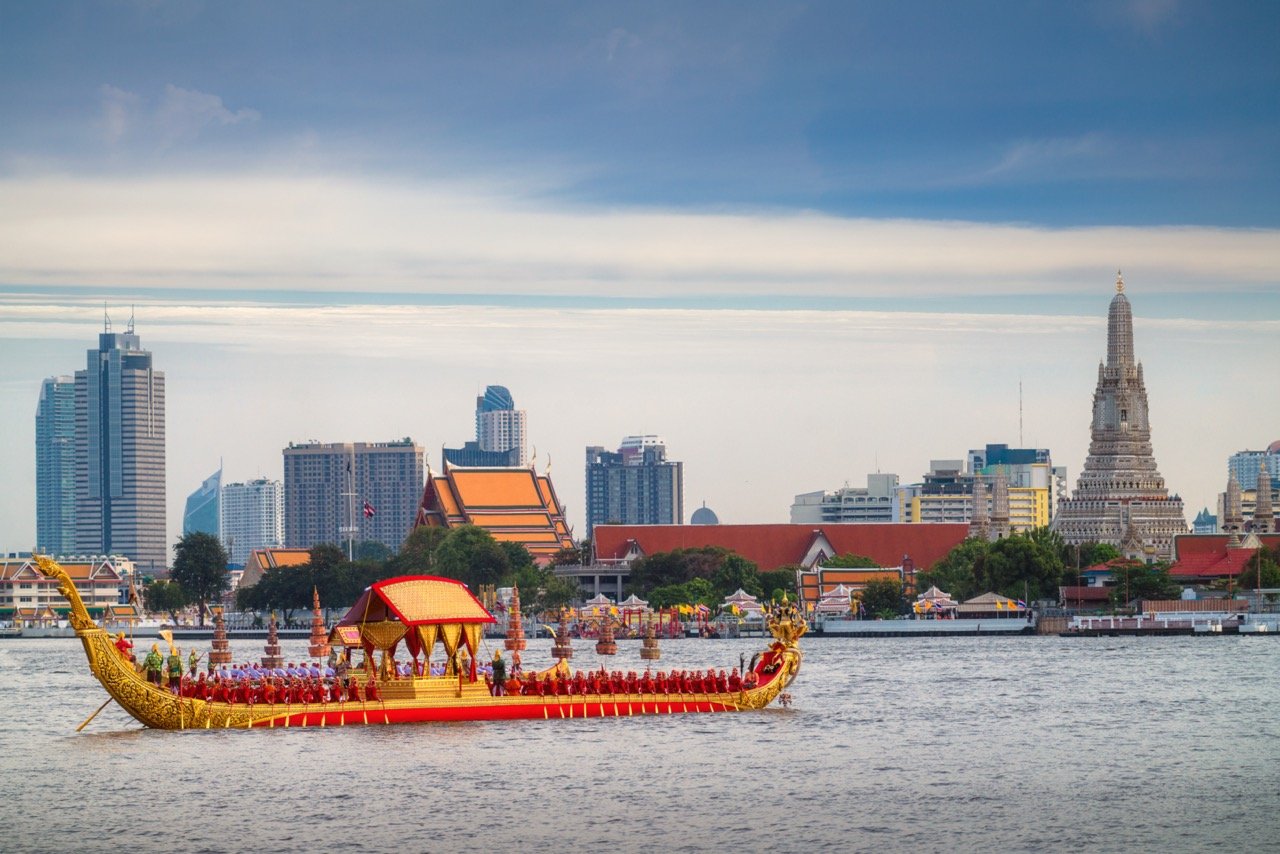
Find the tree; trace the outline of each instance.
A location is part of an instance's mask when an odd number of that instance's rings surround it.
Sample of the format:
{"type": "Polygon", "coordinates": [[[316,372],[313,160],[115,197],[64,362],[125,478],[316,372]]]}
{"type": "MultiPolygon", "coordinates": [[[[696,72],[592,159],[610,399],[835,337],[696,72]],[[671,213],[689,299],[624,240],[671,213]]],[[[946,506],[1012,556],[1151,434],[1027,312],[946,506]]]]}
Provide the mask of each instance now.
{"type": "Polygon", "coordinates": [[[763,588],[758,567],[752,562],[736,554],[729,554],[724,558],[712,579],[717,595],[723,598],[741,589],[750,594],[759,597],[763,595],[763,588]]]}
{"type": "Polygon", "coordinates": [[[825,568],[876,568],[880,566],[878,562],[867,556],[849,553],[838,555],[822,563],[825,568]]]}
{"type": "Polygon", "coordinates": [[[186,594],[181,585],[175,582],[159,580],[152,580],[143,589],[143,602],[147,611],[153,613],[168,613],[175,624],[178,620],[178,612],[187,606],[188,602],[186,594]]]}
{"type": "Polygon", "coordinates": [[[1171,579],[1166,564],[1146,564],[1136,561],[1126,561],[1115,564],[1113,568],[1115,583],[1111,593],[1113,605],[1123,606],[1136,599],[1175,599],[1181,594],[1181,587],[1171,579]]]}
{"type": "Polygon", "coordinates": [[[867,612],[878,616],[891,617],[903,613],[903,588],[901,582],[885,579],[869,581],[859,594],[859,598],[867,612]]]}
{"type": "Polygon", "coordinates": [[[504,541],[499,544],[506,555],[508,565],[511,571],[534,566],[534,558],[525,546],[517,542],[504,541]]]}
{"type": "Polygon", "coordinates": [[[1275,588],[1280,587],[1280,548],[1269,552],[1261,549],[1249,561],[1246,567],[1235,579],[1235,587],[1240,590],[1251,590],[1260,586],[1264,588],[1275,588]],[[1261,585],[1257,580],[1261,572],[1261,585]]]}
{"type": "Polygon", "coordinates": [[[392,557],[393,553],[391,549],[381,541],[365,540],[355,544],[352,552],[354,560],[362,560],[385,561],[392,557]]]}
{"type": "Polygon", "coordinates": [[[794,600],[796,592],[796,571],[801,568],[797,565],[782,566],[774,570],[760,572],[760,585],[764,593],[764,598],[771,601],[780,599],[784,594],[794,600]]]}
{"type": "Polygon", "coordinates": [[[441,527],[422,525],[412,530],[403,543],[399,552],[391,561],[391,575],[435,574],[435,552],[449,531],[441,527]]]}
{"type": "Polygon", "coordinates": [[[545,583],[539,589],[533,601],[534,610],[544,613],[550,612],[556,613],[579,597],[580,586],[572,579],[560,577],[552,574],[545,583]]]}
{"type": "Polygon", "coordinates": [[[181,537],[175,545],[175,559],[170,573],[171,579],[179,583],[190,599],[194,600],[199,606],[199,625],[204,626],[205,603],[219,599],[230,587],[230,579],[227,569],[228,557],[218,538],[205,532],[192,532],[181,537]]]}
{"type": "Polygon", "coordinates": [[[702,547],[700,548],[681,549],[646,556],[634,562],[631,567],[630,582],[633,591],[645,597],[655,587],[683,584],[695,578],[710,580],[732,552],[722,547],[702,547]]]}
{"type": "Polygon", "coordinates": [[[968,538],[953,548],[931,568],[918,573],[918,585],[924,589],[934,584],[961,602],[980,593],[978,575],[984,571],[991,544],[981,538],[968,538]]]}
{"type": "Polygon", "coordinates": [[[449,530],[435,550],[434,559],[437,574],[462,581],[475,590],[482,584],[496,584],[511,569],[508,554],[494,538],[485,530],[476,526],[466,525],[449,530]]]}

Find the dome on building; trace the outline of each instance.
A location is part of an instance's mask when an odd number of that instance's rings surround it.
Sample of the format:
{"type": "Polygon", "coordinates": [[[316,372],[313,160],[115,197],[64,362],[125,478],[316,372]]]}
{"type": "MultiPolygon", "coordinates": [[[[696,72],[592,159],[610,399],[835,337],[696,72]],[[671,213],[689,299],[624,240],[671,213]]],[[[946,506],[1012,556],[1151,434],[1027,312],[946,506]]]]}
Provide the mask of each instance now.
{"type": "Polygon", "coordinates": [[[1269,445],[1266,452],[1269,455],[1280,454],[1280,440],[1276,440],[1269,445]]]}
{"type": "Polygon", "coordinates": [[[690,524],[697,525],[718,525],[719,521],[718,517],[711,509],[707,508],[704,502],[702,507],[695,510],[690,519],[690,524]]]}

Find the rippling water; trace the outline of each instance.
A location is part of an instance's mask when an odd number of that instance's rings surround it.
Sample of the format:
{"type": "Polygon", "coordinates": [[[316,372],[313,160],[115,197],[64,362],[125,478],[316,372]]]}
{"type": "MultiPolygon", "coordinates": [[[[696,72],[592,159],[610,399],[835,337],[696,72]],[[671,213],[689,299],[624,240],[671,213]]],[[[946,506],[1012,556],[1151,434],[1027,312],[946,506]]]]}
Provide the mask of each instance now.
{"type": "MultiPolygon", "coordinates": [[[[809,639],[793,707],[756,713],[487,723],[169,733],[144,730],[112,703],[81,735],[73,729],[107,696],[90,676],[78,641],[0,640],[0,848],[6,851],[321,851],[356,846],[378,851],[563,850],[912,850],[1277,850],[1280,838],[1280,638],[1101,638],[809,639]]],[[[733,666],[761,641],[664,641],[663,667],[733,666]]],[[[638,643],[623,643],[610,668],[641,669],[638,643]]],[[[526,663],[549,660],[549,640],[531,641],[526,663]]],[[[237,659],[261,656],[261,641],[235,642],[237,659]]],[[[580,641],[573,664],[588,668],[597,658],[580,641]]],[[[306,649],[302,641],[284,644],[286,658],[306,649]]]]}

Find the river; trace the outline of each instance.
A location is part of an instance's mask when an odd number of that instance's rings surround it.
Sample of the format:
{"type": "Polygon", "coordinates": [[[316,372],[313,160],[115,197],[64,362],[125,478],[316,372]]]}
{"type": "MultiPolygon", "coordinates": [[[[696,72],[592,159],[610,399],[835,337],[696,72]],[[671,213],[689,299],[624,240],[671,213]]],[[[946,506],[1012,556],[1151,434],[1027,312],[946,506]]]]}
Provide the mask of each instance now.
{"type": "MultiPolygon", "coordinates": [[[[353,846],[374,851],[566,850],[701,852],[721,850],[1124,851],[1276,850],[1280,837],[1280,637],[1073,638],[807,639],[793,707],[755,713],[602,719],[172,733],[144,730],[113,703],[79,735],[73,730],[107,695],[91,677],[78,642],[58,639],[0,640],[0,794],[3,798],[0,848],[6,851],[335,851],[353,846]]],[[[761,646],[760,640],[663,642],[663,667],[732,666],[761,646]]],[[[609,668],[641,669],[637,642],[623,642],[609,668]]],[[[527,665],[549,661],[549,640],[537,640],[525,655],[527,665]]],[[[585,669],[598,661],[587,642],[577,641],[574,665],[585,669]]],[[[261,640],[233,643],[238,660],[261,656],[261,640]]],[[[305,652],[304,640],[283,643],[286,658],[305,652]]]]}

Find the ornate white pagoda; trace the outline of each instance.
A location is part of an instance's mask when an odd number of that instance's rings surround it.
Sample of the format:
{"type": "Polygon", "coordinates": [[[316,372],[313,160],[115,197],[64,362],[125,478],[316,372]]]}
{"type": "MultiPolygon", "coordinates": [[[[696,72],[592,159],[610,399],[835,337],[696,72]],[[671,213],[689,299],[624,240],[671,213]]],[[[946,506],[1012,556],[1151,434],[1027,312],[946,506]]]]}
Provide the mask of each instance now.
{"type": "Polygon", "coordinates": [[[1118,276],[1108,318],[1107,359],[1100,365],[1094,398],[1090,449],[1074,493],[1060,504],[1051,526],[1069,543],[1102,542],[1118,546],[1127,557],[1142,559],[1172,559],[1174,536],[1188,532],[1181,497],[1170,496],[1154,460],[1142,364],[1134,358],[1132,311],[1124,290],[1123,278],[1118,276]]]}

